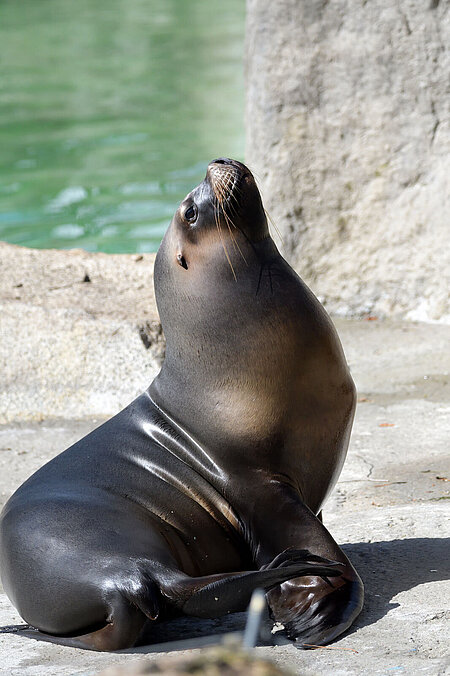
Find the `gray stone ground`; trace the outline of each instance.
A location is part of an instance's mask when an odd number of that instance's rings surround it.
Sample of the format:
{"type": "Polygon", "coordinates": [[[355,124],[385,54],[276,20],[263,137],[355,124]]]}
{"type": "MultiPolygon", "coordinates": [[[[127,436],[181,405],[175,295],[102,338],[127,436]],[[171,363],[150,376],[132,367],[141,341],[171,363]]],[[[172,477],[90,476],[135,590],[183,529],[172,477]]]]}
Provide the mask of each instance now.
{"type": "MultiPolygon", "coordinates": [[[[338,484],[324,511],[324,522],[355,564],[367,586],[365,608],[350,632],[329,648],[306,652],[296,650],[292,645],[257,648],[256,652],[307,676],[361,674],[448,674],[450,550],[449,546],[450,326],[339,319],[336,323],[358,388],[359,402],[348,458],[338,484]]],[[[0,504],[33,471],[126,403],[151,381],[163,352],[151,288],[152,257],[105,257],[76,252],[36,252],[0,245],[0,353],[1,401],[11,404],[0,425],[0,504]],[[96,418],[85,418],[86,410],[94,411],[96,418]],[[87,271],[91,282],[82,282],[87,271]]],[[[0,632],[0,673],[15,676],[40,676],[91,675],[114,663],[130,663],[148,653],[151,660],[157,657],[148,646],[123,654],[100,654],[48,644],[0,632]]],[[[156,643],[223,632],[243,628],[244,614],[214,621],[180,620],[155,628],[153,639],[156,643]]],[[[0,592],[0,627],[22,622],[4,594],[0,592]]]]}

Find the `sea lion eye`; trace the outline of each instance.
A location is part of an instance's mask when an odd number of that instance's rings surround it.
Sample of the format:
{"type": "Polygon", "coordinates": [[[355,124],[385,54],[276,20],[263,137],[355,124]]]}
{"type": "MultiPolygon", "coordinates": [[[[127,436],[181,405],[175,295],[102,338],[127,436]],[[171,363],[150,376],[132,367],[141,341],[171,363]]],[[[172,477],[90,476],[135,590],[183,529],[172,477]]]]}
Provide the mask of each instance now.
{"type": "Polygon", "coordinates": [[[197,208],[195,204],[193,204],[188,207],[184,213],[184,219],[190,223],[194,222],[197,218],[198,212],[197,208]]]}

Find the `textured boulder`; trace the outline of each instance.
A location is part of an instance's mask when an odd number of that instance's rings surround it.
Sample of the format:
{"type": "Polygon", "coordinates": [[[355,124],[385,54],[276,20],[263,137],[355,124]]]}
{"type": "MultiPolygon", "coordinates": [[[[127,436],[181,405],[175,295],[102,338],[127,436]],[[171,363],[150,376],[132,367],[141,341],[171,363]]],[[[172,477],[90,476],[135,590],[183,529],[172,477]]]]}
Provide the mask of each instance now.
{"type": "Polygon", "coordinates": [[[449,3],[437,0],[373,1],[279,0],[248,0],[246,60],[247,94],[247,161],[258,177],[268,211],[282,233],[284,254],[331,311],[349,315],[395,315],[415,319],[450,321],[449,281],[450,267],[450,199],[449,72],[450,16],[449,3]]]}

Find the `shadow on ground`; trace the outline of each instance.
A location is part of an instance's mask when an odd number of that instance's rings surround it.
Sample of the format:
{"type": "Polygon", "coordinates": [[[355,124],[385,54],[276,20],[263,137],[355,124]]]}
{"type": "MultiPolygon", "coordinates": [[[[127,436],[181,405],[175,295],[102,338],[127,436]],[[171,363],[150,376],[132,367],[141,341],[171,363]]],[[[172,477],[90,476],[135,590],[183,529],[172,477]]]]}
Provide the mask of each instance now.
{"type": "MultiPolygon", "coordinates": [[[[368,543],[364,542],[342,545],[343,550],[352,562],[363,580],[365,587],[365,602],[363,610],[348,634],[378,621],[399,604],[391,601],[397,594],[423,584],[450,579],[450,538],[412,538],[368,543]]],[[[145,636],[148,648],[153,644],[182,639],[192,639],[196,637],[244,630],[246,614],[240,613],[213,620],[200,620],[196,618],[178,618],[155,626],[145,636]]],[[[136,650],[145,652],[144,645],[136,650]]]]}
{"type": "Polygon", "coordinates": [[[365,586],[365,602],[363,611],[349,633],[378,621],[399,604],[391,601],[397,594],[423,584],[450,579],[450,538],[413,538],[409,539],[343,545],[342,548],[352,562],[362,578],[365,586]]]}

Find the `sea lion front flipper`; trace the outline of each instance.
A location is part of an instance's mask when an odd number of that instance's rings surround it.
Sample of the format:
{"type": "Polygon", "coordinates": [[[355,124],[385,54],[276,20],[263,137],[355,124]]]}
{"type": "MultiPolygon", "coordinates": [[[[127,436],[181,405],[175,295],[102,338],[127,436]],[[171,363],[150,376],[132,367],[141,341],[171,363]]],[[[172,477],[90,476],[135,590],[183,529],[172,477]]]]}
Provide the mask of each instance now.
{"type": "Polygon", "coordinates": [[[253,591],[257,588],[261,588],[267,591],[290,579],[305,576],[317,575],[331,577],[338,576],[342,573],[340,564],[320,557],[315,557],[311,560],[307,551],[289,549],[276,556],[272,562],[260,570],[220,574],[194,578],[186,577],[178,580],[171,587],[162,590],[172,604],[181,609],[184,614],[205,618],[213,618],[229,613],[245,610],[249,603],[253,591]]]}
{"type": "Polygon", "coordinates": [[[314,555],[341,562],[340,576],[330,578],[320,573],[283,583],[268,592],[267,597],[273,618],[285,626],[288,635],[300,647],[325,644],[334,640],[349,628],[362,609],[364,593],[362,581],[353,566],[322,523],[301,500],[297,492],[290,486],[280,482],[273,482],[261,494],[265,498],[258,501],[258,496],[252,501],[247,500],[247,504],[252,503],[252,512],[247,521],[247,531],[251,540],[249,543],[259,566],[265,565],[276,553],[290,546],[307,549],[314,555]]]}

